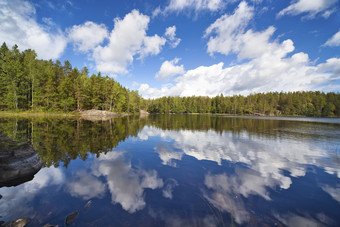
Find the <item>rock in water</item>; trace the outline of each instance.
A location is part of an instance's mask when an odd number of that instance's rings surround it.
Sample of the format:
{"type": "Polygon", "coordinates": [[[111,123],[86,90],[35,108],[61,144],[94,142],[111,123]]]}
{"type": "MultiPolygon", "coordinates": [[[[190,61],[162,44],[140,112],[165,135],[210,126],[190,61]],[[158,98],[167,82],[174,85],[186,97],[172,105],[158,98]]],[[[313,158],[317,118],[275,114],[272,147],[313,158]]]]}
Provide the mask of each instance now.
{"type": "Polygon", "coordinates": [[[68,226],[74,223],[74,222],[77,218],[79,214],[79,213],[80,212],[76,211],[68,215],[67,216],[65,222],[66,226],[68,226]]]}
{"type": "Polygon", "coordinates": [[[84,207],[84,211],[85,211],[89,208],[92,203],[91,199],[90,201],[88,201],[84,207]]]}
{"type": "Polygon", "coordinates": [[[39,157],[37,153],[29,142],[22,143],[18,143],[15,141],[5,137],[0,134],[0,187],[7,186],[7,187],[19,185],[20,184],[32,180],[35,174],[41,169],[43,165],[43,161],[39,157]]]}
{"type": "Polygon", "coordinates": [[[24,227],[28,224],[29,220],[26,218],[20,218],[22,219],[18,219],[18,220],[7,223],[5,226],[14,227],[24,227]]]}

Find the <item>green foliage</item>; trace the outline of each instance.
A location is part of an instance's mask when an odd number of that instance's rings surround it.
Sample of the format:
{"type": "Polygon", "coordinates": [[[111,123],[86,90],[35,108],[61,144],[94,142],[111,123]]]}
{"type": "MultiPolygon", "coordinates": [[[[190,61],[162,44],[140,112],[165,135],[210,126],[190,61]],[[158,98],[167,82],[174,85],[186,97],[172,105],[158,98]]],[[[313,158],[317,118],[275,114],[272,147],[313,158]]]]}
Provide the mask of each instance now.
{"type": "Polygon", "coordinates": [[[45,167],[62,165],[67,167],[71,160],[79,158],[85,161],[90,153],[100,156],[98,154],[109,152],[118,145],[120,141],[124,141],[128,137],[132,136],[136,137],[138,133],[145,125],[145,121],[136,117],[123,117],[115,118],[105,121],[90,121],[72,118],[55,117],[51,118],[39,117],[32,118],[14,117],[8,118],[0,118],[0,132],[7,137],[15,140],[20,143],[21,142],[30,141],[35,149],[39,153],[39,157],[44,161],[45,167]]]}
{"type": "Polygon", "coordinates": [[[36,59],[36,53],[32,50],[19,51],[16,45],[10,51],[4,42],[0,49],[0,110],[13,111],[41,111],[45,112],[56,111],[62,111],[66,112],[79,111],[86,109],[96,109],[117,112],[138,112],[144,102],[140,95],[135,91],[130,91],[108,76],[104,77],[99,73],[96,75],[88,76],[88,70],[85,66],[80,72],[77,68],[73,68],[69,61],[65,61],[64,66],[58,61],[55,62],[36,59]]]}
{"type": "Polygon", "coordinates": [[[148,111],[154,113],[208,113],[221,114],[244,115],[293,116],[335,117],[340,115],[340,93],[333,93],[309,92],[296,92],[280,93],[276,92],[252,94],[245,97],[240,95],[236,95],[229,97],[221,95],[212,98],[199,96],[185,97],[164,97],[147,101],[148,111]]]}
{"type": "Polygon", "coordinates": [[[66,60],[63,66],[59,61],[54,62],[36,59],[36,53],[32,50],[19,51],[16,45],[10,50],[4,42],[0,48],[0,110],[13,111],[62,111],[66,112],[79,111],[86,109],[96,109],[117,112],[127,112],[134,113],[144,108],[153,113],[204,113],[245,115],[265,115],[278,116],[282,115],[328,117],[340,116],[340,93],[304,92],[276,92],[251,94],[246,97],[239,95],[226,97],[221,94],[213,98],[200,96],[184,97],[163,97],[151,100],[145,100],[135,91],[130,91],[108,76],[103,77],[100,73],[89,76],[86,66],[81,70],[72,67],[71,63],[66,60]]]}

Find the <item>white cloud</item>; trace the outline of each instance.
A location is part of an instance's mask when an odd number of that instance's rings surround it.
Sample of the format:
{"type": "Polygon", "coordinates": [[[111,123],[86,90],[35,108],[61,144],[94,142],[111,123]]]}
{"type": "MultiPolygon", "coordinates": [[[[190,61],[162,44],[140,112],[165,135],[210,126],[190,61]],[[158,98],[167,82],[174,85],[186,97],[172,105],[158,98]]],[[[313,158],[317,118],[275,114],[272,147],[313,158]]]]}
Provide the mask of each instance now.
{"type": "Polygon", "coordinates": [[[167,28],[165,33],[165,37],[167,37],[172,48],[174,48],[178,46],[181,41],[181,39],[176,37],[176,26],[172,26],[167,28]]]}
{"type": "Polygon", "coordinates": [[[223,0],[170,0],[169,4],[162,10],[159,7],[155,9],[154,13],[153,11],[153,16],[155,16],[161,13],[164,14],[172,12],[179,12],[187,10],[194,10],[196,13],[200,11],[217,11],[223,9],[227,3],[227,1],[223,0]]]}
{"type": "Polygon", "coordinates": [[[143,45],[140,51],[140,58],[143,58],[149,55],[155,55],[159,54],[162,48],[165,44],[166,43],[166,39],[163,37],[161,37],[156,34],[156,35],[150,37],[148,36],[145,37],[143,41],[143,45]]]}
{"type": "Polygon", "coordinates": [[[339,31],[333,35],[330,39],[328,39],[324,45],[327,46],[340,46],[340,31],[339,31]]]}
{"type": "Polygon", "coordinates": [[[294,0],[296,1],[292,1],[292,2],[289,6],[278,13],[278,16],[289,15],[296,15],[305,13],[309,19],[313,18],[318,14],[322,13],[322,17],[328,18],[335,10],[330,8],[338,1],[336,0],[294,0]]]}
{"type": "Polygon", "coordinates": [[[318,71],[318,72],[323,73],[327,72],[327,73],[331,74],[330,79],[340,79],[340,59],[338,58],[329,58],[331,59],[327,59],[326,63],[319,64],[317,67],[318,71]]]}
{"type": "Polygon", "coordinates": [[[135,56],[139,56],[141,59],[147,56],[159,54],[162,48],[166,43],[166,39],[157,35],[149,36],[146,33],[150,19],[149,17],[140,13],[136,10],[132,10],[129,14],[125,15],[124,19],[115,18],[114,23],[114,28],[109,37],[109,43],[105,46],[97,46],[94,50],[93,56],[97,70],[106,73],[114,73],[123,74],[128,72],[127,68],[133,61],[135,56]]]}
{"type": "Polygon", "coordinates": [[[152,88],[147,84],[141,84],[139,91],[145,98],[153,98],[163,96],[172,96],[176,95],[183,96],[215,96],[218,94],[231,95],[238,94],[247,95],[251,93],[278,91],[291,91],[314,90],[332,91],[340,89],[340,85],[329,86],[324,84],[334,84],[334,80],[339,79],[339,58],[332,58],[318,65],[309,60],[309,56],[305,53],[293,53],[295,48],[292,40],[288,39],[281,42],[275,40],[271,42],[271,37],[275,31],[275,27],[270,27],[260,33],[246,28],[254,15],[252,7],[248,6],[246,2],[241,2],[233,14],[222,16],[206,29],[204,37],[209,37],[207,52],[211,54],[218,53],[225,55],[236,54],[239,60],[245,59],[249,60],[233,66],[226,66],[222,63],[215,64],[210,66],[200,66],[194,69],[188,70],[184,75],[176,77],[173,84],[167,84],[160,89],[152,88]]]}
{"type": "Polygon", "coordinates": [[[275,30],[272,26],[262,32],[255,32],[250,29],[245,31],[250,21],[254,17],[253,7],[248,6],[246,2],[241,2],[238,7],[232,15],[225,14],[208,27],[205,32],[205,37],[210,37],[206,47],[209,54],[220,53],[226,55],[233,53],[238,54],[238,59],[250,58],[254,58],[259,56],[271,49],[276,48],[277,43],[269,43],[269,39],[273,34],[275,30]]]}
{"type": "MultiPolygon", "coordinates": [[[[335,58],[329,59],[324,63],[314,66],[310,62],[307,54],[303,53],[297,53],[290,57],[283,58],[278,56],[274,56],[270,54],[262,56],[244,64],[228,67],[224,67],[223,63],[207,66],[202,66],[188,71],[182,76],[177,77],[174,81],[175,85],[168,85],[164,86],[160,89],[150,87],[148,84],[141,84],[138,90],[144,98],[155,98],[165,96],[194,96],[208,96],[212,97],[219,94],[230,95],[239,94],[246,95],[253,93],[276,91],[292,91],[315,90],[332,91],[340,89],[340,86],[327,86],[326,83],[334,83],[334,80],[339,80],[339,66],[340,58],[335,58]]],[[[291,41],[282,42],[282,48],[293,48],[291,41]]]]}
{"type": "Polygon", "coordinates": [[[174,76],[183,74],[185,73],[184,66],[182,65],[177,65],[180,59],[179,58],[175,58],[174,60],[168,61],[163,62],[161,66],[159,71],[155,76],[156,78],[161,79],[168,79],[174,76]]]}
{"type": "Polygon", "coordinates": [[[70,29],[69,33],[69,37],[70,41],[74,42],[75,47],[80,51],[82,52],[86,52],[93,49],[98,45],[104,41],[104,39],[108,37],[108,31],[105,25],[103,24],[97,24],[93,22],[89,21],[88,21],[81,25],[75,25],[70,29]]]}
{"type": "Polygon", "coordinates": [[[10,46],[17,44],[21,50],[30,49],[34,49],[37,53],[39,58],[48,59],[55,59],[60,57],[66,47],[67,39],[60,30],[54,27],[50,19],[46,25],[42,25],[37,22],[35,18],[36,11],[34,5],[28,2],[19,0],[6,1],[2,0],[0,2],[0,41],[5,42],[10,46]],[[52,30],[56,30],[53,33],[52,30]]]}
{"type": "Polygon", "coordinates": [[[109,44],[106,46],[98,46],[94,51],[94,58],[96,65],[97,70],[104,72],[121,73],[127,73],[126,67],[133,62],[134,57],[140,50],[143,44],[143,41],[146,35],[146,31],[148,27],[149,17],[139,13],[137,10],[133,10],[132,12],[126,15],[123,19],[117,18],[114,21],[115,25],[110,35],[109,40],[109,44]]]}

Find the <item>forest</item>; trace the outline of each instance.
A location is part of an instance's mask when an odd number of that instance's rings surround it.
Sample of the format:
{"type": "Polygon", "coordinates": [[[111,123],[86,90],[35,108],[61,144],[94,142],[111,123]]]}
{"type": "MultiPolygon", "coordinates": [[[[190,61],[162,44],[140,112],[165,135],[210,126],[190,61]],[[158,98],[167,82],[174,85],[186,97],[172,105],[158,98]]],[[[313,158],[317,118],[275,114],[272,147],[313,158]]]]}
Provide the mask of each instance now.
{"type": "Polygon", "coordinates": [[[20,52],[16,44],[10,51],[4,42],[0,49],[0,110],[15,111],[55,112],[59,111],[66,112],[70,112],[91,109],[97,109],[118,112],[137,112],[144,107],[142,98],[137,91],[130,91],[108,76],[103,76],[99,73],[88,76],[88,69],[85,67],[80,70],[72,66],[69,61],[65,61],[63,65],[57,60],[56,62],[37,59],[37,55],[34,50],[27,50],[20,52]]]}
{"type": "Polygon", "coordinates": [[[196,96],[188,97],[164,97],[146,100],[135,91],[131,91],[123,86],[113,79],[100,73],[89,76],[89,70],[85,67],[79,70],[68,61],[63,64],[59,61],[45,60],[38,60],[35,51],[30,49],[20,52],[16,44],[10,50],[4,42],[0,49],[0,111],[13,111],[18,112],[22,111],[45,112],[77,112],[90,109],[106,110],[119,113],[123,112],[135,113],[142,109],[152,113],[207,113],[220,114],[272,116],[305,116],[328,117],[340,117],[340,94],[332,92],[328,93],[316,91],[288,92],[275,92],[251,94],[247,96],[238,95],[230,96],[219,95],[215,97],[196,96]]]}
{"type": "Polygon", "coordinates": [[[325,93],[317,91],[308,91],[306,92],[275,92],[251,94],[245,97],[240,95],[226,96],[220,95],[212,98],[199,96],[185,97],[164,97],[148,101],[148,111],[154,113],[210,113],[219,114],[242,115],[275,116],[304,116],[327,117],[340,117],[340,94],[331,92],[329,93],[325,93]]]}

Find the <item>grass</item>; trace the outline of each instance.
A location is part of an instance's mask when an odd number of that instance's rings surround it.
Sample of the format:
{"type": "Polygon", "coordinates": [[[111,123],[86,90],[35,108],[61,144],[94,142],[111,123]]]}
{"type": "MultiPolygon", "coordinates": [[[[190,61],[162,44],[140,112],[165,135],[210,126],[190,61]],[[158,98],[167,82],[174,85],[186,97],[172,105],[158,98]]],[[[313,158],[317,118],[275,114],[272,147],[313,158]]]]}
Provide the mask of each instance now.
{"type": "Polygon", "coordinates": [[[34,111],[0,111],[0,116],[80,116],[80,114],[75,112],[71,112],[53,111],[46,111],[36,110],[34,111]]]}

